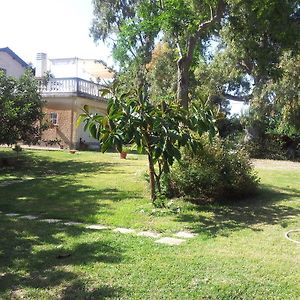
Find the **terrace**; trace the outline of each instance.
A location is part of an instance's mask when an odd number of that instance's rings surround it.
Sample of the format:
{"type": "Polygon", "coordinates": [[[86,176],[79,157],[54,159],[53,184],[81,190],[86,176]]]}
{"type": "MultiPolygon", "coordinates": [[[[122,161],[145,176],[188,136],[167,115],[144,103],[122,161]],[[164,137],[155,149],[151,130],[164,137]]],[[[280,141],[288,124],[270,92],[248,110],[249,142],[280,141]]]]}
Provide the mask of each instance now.
{"type": "Polygon", "coordinates": [[[100,90],[103,86],[93,82],[89,81],[76,77],[72,77],[68,78],[52,78],[45,84],[40,80],[40,90],[43,97],[67,97],[76,96],[81,97],[98,100],[107,101],[107,97],[101,96],[100,90]]]}

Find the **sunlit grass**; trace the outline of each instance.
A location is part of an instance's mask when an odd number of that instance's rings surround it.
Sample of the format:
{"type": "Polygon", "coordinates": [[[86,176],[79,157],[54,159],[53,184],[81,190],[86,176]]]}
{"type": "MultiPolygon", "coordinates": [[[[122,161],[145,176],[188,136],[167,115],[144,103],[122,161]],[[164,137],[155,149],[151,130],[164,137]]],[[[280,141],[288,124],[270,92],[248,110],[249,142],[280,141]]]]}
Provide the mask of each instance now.
{"type": "MultiPolygon", "coordinates": [[[[16,168],[7,168],[0,173],[0,184],[12,180],[24,180],[5,186],[0,186],[0,210],[4,212],[14,212],[88,223],[98,223],[114,227],[119,226],[160,231],[162,235],[169,236],[181,229],[187,228],[197,233],[197,237],[175,247],[155,244],[152,239],[130,235],[115,234],[111,230],[95,231],[86,229],[82,226],[68,227],[61,224],[46,224],[42,222],[13,218],[0,214],[0,299],[212,299],[297,299],[300,293],[299,246],[284,238],[285,231],[300,227],[300,168],[287,169],[278,167],[277,162],[275,169],[261,165],[257,170],[261,179],[262,191],[257,197],[232,205],[206,205],[198,206],[179,200],[175,201],[169,209],[155,209],[150,203],[147,185],[144,179],[144,173],[147,169],[145,157],[131,154],[128,160],[120,160],[117,154],[103,154],[92,152],[81,152],[74,155],[64,152],[25,151],[16,168]]],[[[5,150],[5,155],[11,154],[5,150]]]]}

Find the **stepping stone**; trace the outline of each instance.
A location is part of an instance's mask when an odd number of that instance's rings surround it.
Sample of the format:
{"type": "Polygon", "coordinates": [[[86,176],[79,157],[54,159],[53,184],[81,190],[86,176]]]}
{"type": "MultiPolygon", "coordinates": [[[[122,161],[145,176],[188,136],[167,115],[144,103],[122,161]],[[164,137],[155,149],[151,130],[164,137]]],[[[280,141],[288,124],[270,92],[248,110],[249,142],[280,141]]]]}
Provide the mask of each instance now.
{"type": "Polygon", "coordinates": [[[187,231],[180,231],[175,234],[176,237],[185,238],[195,238],[193,237],[197,236],[197,234],[187,231]]]}
{"type": "Polygon", "coordinates": [[[70,221],[72,222],[68,222],[62,223],[67,226],[79,225],[83,225],[83,223],[79,222],[74,222],[70,221]]]}
{"type": "Polygon", "coordinates": [[[61,221],[60,219],[43,219],[39,221],[42,221],[40,222],[53,223],[57,223],[61,221]]]}
{"type": "Polygon", "coordinates": [[[16,183],[20,183],[24,181],[22,180],[12,180],[8,181],[4,181],[0,183],[1,188],[2,187],[5,187],[16,183]]]}
{"type": "Polygon", "coordinates": [[[37,216],[30,215],[26,215],[24,216],[20,216],[19,219],[23,219],[34,220],[38,218],[37,216]]]}
{"type": "Polygon", "coordinates": [[[156,232],[148,231],[140,231],[142,232],[138,232],[137,235],[140,236],[155,238],[161,237],[160,236],[160,234],[156,232]]]}
{"type": "Polygon", "coordinates": [[[21,214],[15,213],[8,213],[4,215],[11,217],[18,216],[21,214]]]}
{"type": "Polygon", "coordinates": [[[108,227],[103,225],[97,224],[93,225],[86,226],[87,229],[101,230],[108,229],[108,227]]]}
{"type": "Polygon", "coordinates": [[[169,237],[165,237],[155,241],[155,243],[158,243],[170,245],[179,245],[184,242],[186,241],[182,239],[178,239],[169,237]]]}
{"type": "Polygon", "coordinates": [[[121,233],[123,234],[134,233],[135,231],[134,229],[124,228],[116,228],[112,231],[115,232],[121,233]]]}

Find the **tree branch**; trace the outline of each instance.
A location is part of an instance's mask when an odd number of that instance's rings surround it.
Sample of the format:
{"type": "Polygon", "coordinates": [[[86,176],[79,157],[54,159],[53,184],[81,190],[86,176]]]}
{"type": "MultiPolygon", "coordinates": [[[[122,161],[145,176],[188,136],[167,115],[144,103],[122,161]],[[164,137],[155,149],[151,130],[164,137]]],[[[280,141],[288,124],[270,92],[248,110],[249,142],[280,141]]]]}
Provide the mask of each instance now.
{"type": "Polygon", "coordinates": [[[210,20],[204,22],[199,25],[197,30],[195,34],[192,36],[190,36],[187,42],[187,50],[186,59],[188,64],[192,61],[193,53],[200,35],[202,31],[203,31],[207,28],[212,24],[219,21],[222,17],[224,13],[225,8],[225,4],[224,0],[219,0],[216,10],[216,14],[214,16],[212,7],[210,6],[211,17],[210,20]]]}
{"type": "Polygon", "coordinates": [[[176,44],[179,54],[180,58],[178,59],[182,59],[183,56],[182,51],[180,45],[178,41],[178,39],[176,39],[176,44]]]}
{"type": "Polygon", "coordinates": [[[224,0],[219,0],[216,11],[216,13],[217,14],[213,15],[213,11],[211,7],[210,6],[211,16],[210,20],[204,22],[200,24],[197,31],[197,35],[198,35],[205,29],[209,27],[209,25],[215,22],[220,21],[223,15],[225,7],[225,3],[224,0]]]}

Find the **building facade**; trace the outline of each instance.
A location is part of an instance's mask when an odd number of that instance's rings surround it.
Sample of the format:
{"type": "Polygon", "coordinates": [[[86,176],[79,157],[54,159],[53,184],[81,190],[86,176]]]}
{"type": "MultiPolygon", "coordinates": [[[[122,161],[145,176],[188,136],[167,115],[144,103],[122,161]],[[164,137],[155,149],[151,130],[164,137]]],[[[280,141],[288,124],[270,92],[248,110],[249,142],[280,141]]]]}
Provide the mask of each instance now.
{"type": "MultiPolygon", "coordinates": [[[[98,141],[92,138],[89,133],[83,130],[84,124],[76,126],[77,120],[82,111],[83,107],[87,105],[91,113],[106,114],[107,100],[101,96],[99,91],[104,84],[112,80],[114,74],[99,61],[94,59],[64,58],[48,59],[46,53],[38,53],[36,62],[35,75],[40,84],[40,90],[44,103],[44,109],[45,116],[44,120],[48,125],[47,129],[43,131],[40,143],[43,146],[60,148],[79,149],[91,149],[100,147],[98,141]]],[[[0,68],[9,76],[19,78],[30,66],[25,62],[10,49],[6,48],[0,48],[0,68]]]]}
{"type": "Polygon", "coordinates": [[[43,132],[41,145],[64,148],[77,149],[91,149],[99,147],[99,143],[91,137],[89,133],[83,130],[84,124],[76,125],[79,115],[83,112],[82,110],[85,105],[89,106],[89,111],[93,113],[102,114],[106,113],[107,100],[101,96],[99,91],[103,83],[110,81],[113,77],[113,73],[104,66],[101,62],[91,59],[69,58],[48,59],[45,53],[37,53],[36,76],[41,82],[41,93],[45,102],[44,110],[46,115],[46,120],[50,125],[48,129],[43,132]],[[45,74],[48,80],[44,80],[45,74]]]}
{"type": "Polygon", "coordinates": [[[101,86],[92,82],[81,79],[77,77],[71,78],[51,78],[47,84],[41,86],[41,92],[44,100],[46,101],[44,106],[45,118],[50,127],[42,133],[42,145],[55,147],[75,149],[92,149],[98,147],[98,142],[91,137],[89,133],[83,130],[84,124],[76,125],[79,115],[83,113],[82,109],[87,104],[90,112],[100,114],[106,114],[106,99],[100,96],[99,90],[101,86]]]}

